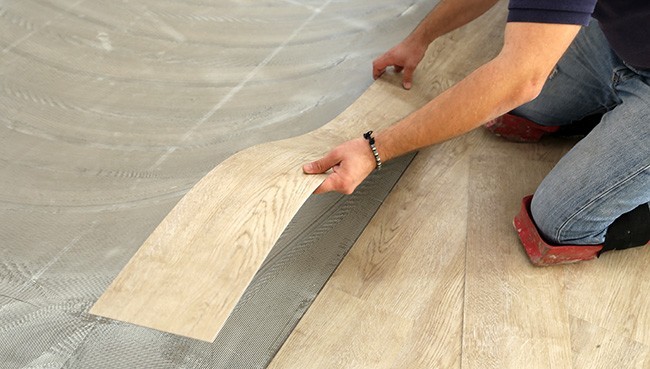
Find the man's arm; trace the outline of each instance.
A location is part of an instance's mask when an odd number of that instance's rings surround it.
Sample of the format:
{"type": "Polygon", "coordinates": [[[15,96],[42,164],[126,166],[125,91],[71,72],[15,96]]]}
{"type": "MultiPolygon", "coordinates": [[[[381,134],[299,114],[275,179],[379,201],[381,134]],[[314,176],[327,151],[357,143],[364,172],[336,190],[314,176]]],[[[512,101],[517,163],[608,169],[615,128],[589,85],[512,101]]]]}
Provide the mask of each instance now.
{"type": "MultiPolygon", "coordinates": [[[[376,136],[376,147],[384,162],[408,152],[447,140],[467,132],[490,120],[534,99],[540,92],[550,72],[575,37],[581,26],[575,25],[532,23],[508,23],[506,27],[504,45],[499,55],[479,68],[457,84],[441,94],[421,108],[376,136]]],[[[315,192],[335,191],[350,194],[375,167],[375,161],[367,141],[361,138],[346,142],[334,149],[323,158],[303,167],[304,173],[323,173],[330,169],[334,170],[315,192]]]]}
{"type": "Polygon", "coordinates": [[[403,84],[405,89],[410,89],[414,70],[422,59],[429,44],[439,37],[470,22],[490,9],[499,0],[442,0],[420,23],[404,40],[381,56],[373,61],[373,75],[375,79],[379,78],[389,66],[394,66],[397,73],[404,71],[403,84]]]}

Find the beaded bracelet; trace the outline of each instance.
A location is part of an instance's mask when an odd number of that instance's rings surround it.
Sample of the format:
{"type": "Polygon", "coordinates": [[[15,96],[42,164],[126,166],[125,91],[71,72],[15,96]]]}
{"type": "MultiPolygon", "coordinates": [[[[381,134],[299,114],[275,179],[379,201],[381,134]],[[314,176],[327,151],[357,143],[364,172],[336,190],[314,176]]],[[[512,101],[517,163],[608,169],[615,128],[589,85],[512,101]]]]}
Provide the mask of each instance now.
{"type": "Polygon", "coordinates": [[[373,131],[369,131],[363,135],[364,139],[368,140],[371,149],[375,158],[376,164],[376,169],[379,170],[381,169],[382,165],[381,159],[375,145],[375,140],[372,136],[373,131]]]}

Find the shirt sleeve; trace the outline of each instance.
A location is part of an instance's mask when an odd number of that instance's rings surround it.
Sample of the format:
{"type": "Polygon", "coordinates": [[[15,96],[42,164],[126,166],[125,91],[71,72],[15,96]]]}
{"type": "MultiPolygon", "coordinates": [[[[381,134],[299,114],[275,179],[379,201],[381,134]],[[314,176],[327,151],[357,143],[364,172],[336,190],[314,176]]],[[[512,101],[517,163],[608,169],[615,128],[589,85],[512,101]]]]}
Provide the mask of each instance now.
{"type": "Polygon", "coordinates": [[[508,22],[556,23],[561,24],[568,24],[587,25],[594,10],[597,0],[510,0],[509,7],[508,22]]]}

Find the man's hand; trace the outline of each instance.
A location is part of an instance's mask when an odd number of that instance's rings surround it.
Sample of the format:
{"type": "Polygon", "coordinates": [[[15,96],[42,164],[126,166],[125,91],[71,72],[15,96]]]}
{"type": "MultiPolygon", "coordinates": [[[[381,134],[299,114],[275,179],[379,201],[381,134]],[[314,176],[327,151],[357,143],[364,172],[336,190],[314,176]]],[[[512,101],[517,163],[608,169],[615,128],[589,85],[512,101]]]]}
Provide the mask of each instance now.
{"type": "Polygon", "coordinates": [[[351,194],[355,189],[376,167],[376,163],[372,152],[368,143],[365,139],[360,138],[354,140],[348,141],[335,148],[324,157],[316,161],[303,165],[303,171],[307,174],[315,174],[324,173],[332,168],[332,171],[322,184],[313,192],[317,194],[333,191],[345,194],[351,194]]]}
{"type": "Polygon", "coordinates": [[[377,79],[384,73],[387,67],[393,66],[396,73],[404,72],[402,86],[409,91],[412,85],[413,73],[417,66],[423,58],[426,51],[427,46],[411,40],[407,38],[381,56],[374,60],[373,65],[373,78],[377,79]]]}
{"type": "Polygon", "coordinates": [[[404,72],[402,86],[407,90],[411,88],[413,72],[422,59],[430,43],[440,36],[466,24],[479,16],[496,4],[498,0],[441,0],[435,7],[403,41],[378,58],[373,63],[373,76],[376,80],[382,75],[387,67],[393,66],[397,73],[404,72]]]}

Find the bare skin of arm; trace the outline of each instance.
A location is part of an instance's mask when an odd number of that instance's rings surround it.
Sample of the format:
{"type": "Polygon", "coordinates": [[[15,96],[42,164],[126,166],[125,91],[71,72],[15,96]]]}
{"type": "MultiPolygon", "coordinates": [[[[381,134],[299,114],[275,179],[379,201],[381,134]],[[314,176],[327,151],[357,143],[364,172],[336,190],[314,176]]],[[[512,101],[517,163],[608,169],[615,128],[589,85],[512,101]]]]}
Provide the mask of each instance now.
{"type": "Polygon", "coordinates": [[[375,79],[379,78],[389,66],[393,66],[398,74],[403,71],[403,85],[404,89],[411,89],[413,72],[424,56],[429,44],[439,37],[474,20],[495,5],[498,0],[443,0],[436,6],[404,40],[381,56],[373,62],[373,75],[375,79]]]}
{"type": "MultiPolygon", "coordinates": [[[[508,23],[505,32],[504,46],[498,56],[482,66],[458,83],[416,111],[394,125],[376,135],[376,147],[384,162],[403,154],[456,137],[478,127],[488,121],[534,99],[540,92],[550,72],[578,33],[580,26],[573,25],[530,23],[508,23]]],[[[367,141],[361,137],[344,143],[335,148],[324,157],[303,167],[305,173],[324,173],[332,168],[331,173],[314,193],[321,193],[331,191],[349,194],[375,169],[375,161],[367,141]]]]}

